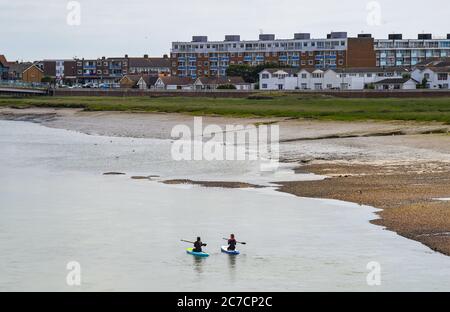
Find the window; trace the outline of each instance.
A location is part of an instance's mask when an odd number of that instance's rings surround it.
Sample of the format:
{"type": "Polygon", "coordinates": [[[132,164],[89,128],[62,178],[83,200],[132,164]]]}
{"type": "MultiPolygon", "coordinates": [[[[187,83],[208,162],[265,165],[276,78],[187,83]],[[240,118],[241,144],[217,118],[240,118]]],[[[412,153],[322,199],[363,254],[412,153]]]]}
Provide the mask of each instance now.
{"type": "Polygon", "coordinates": [[[429,73],[425,73],[424,76],[424,78],[428,80],[429,78],[430,80],[430,74],[429,73]]]}
{"type": "Polygon", "coordinates": [[[269,79],[269,74],[264,73],[263,75],[262,73],[262,79],[269,79]]]}
{"type": "Polygon", "coordinates": [[[97,70],[97,74],[101,75],[102,73],[102,71],[101,70],[97,70]]]}
{"type": "Polygon", "coordinates": [[[314,52],[309,52],[309,56],[311,57],[314,56],[314,52]]]}
{"type": "Polygon", "coordinates": [[[307,90],[307,84],[306,83],[302,83],[301,85],[301,89],[305,90],[306,88],[307,90]]]}
{"type": "Polygon", "coordinates": [[[302,79],[306,79],[307,78],[307,74],[306,73],[302,73],[301,77],[302,79]]]}
{"type": "Polygon", "coordinates": [[[448,74],[446,73],[438,73],[438,80],[448,80],[448,74]]]}
{"type": "Polygon", "coordinates": [[[327,89],[332,89],[332,84],[327,84],[327,89]]]}
{"type": "Polygon", "coordinates": [[[266,84],[262,84],[262,89],[267,89],[268,85],[266,84]]]}
{"type": "Polygon", "coordinates": [[[314,61],[313,60],[309,60],[308,63],[308,64],[312,66],[313,64],[314,66],[314,61]]]}
{"type": "Polygon", "coordinates": [[[108,62],[104,62],[103,64],[104,66],[108,66],[108,62]]]}
{"type": "Polygon", "coordinates": [[[106,76],[108,74],[108,70],[104,70],[103,72],[106,76]]]}
{"type": "Polygon", "coordinates": [[[344,63],[344,61],[343,60],[339,60],[338,63],[339,65],[343,65],[344,63]]]}

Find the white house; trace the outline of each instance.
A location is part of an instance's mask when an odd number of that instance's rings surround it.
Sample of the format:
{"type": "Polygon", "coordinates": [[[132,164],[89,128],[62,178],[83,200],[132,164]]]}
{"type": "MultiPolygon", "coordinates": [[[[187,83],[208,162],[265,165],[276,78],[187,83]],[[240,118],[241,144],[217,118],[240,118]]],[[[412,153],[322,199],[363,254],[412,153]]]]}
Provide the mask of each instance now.
{"type": "Polygon", "coordinates": [[[377,90],[411,90],[416,89],[419,82],[411,78],[388,78],[374,83],[376,91],[377,90]]]}
{"type": "Polygon", "coordinates": [[[409,70],[402,68],[356,68],[334,69],[322,69],[306,68],[297,71],[290,69],[265,69],[260,74],[260,89],[263,90],[362,90],[379,81],[389,78],[403,78],[405,74],[409,74],[409,70]]]}
{"type": "Polygon", "coordinates": [[[409,70],[404,68],[397,68],[393,67],[389,68],[378,68],[346,68],[333,70],[336,72],[339,83],[339,89],[344,90],[362,90],[368,88],[375,83],[385,79],[391,78],[391,79],[395,78],[398,79],[402,78],[406,75],[409,75],[409,70]]]}
{"type": "Polygon", "coordinates": [[[168,76],[164,76],[158,78],[154,85],[155,90],[156,89],[175,90],[192,90],[193,88],[193,82],[191,78],[187,77],[168,76]]]}
{"type": "Polygon", "coordinates": [[[244,81],[242,77],[236,77],[230,76],[232,77],[200,77],[196,79],[193,85],[195,90],[213,90],[217,89],[221,86],[225,86],[230,85],[234,86],[238,90],[247,91],[252,89],[252,84],[244,81]]]}
{"type": "Polygon", "coordinates": [[[269,69],[265,69],[259,73],[260,79],[260,90],[294,90],[298,87],[297,71],[299,70],[291,69],[281,69],[271,68],[269,69]]]}
{"type": "Polygon", "coordinates": [[[426,79],[427,81],[426,88],[431,89],[450,89],[450,67],[444,66],[446,67],[435,67],[417,68],[412,72],[411,77],[421,83],[426,79]]]}

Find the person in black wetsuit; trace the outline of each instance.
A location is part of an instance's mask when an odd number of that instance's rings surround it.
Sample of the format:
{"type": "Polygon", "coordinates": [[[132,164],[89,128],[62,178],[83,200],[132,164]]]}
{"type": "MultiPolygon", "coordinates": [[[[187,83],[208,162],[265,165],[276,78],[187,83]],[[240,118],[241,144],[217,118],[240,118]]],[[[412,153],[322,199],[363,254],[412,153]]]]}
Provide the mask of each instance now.
{"type": "Polygon", "coordinates": [[[202,246],[206,246],[206,244],[203,244],[200,237],[197,237],[197,239],[194,243],[193,253],[194,252],[202,252],[202,246]]]}
{"type": "Polygon", "coordinates": [[[235,235],[233,234],[231,234],[229,239],[228,240],[228,250],[230,251],[234,251],[236,248],[237,241],[235,239],[235,235]]]}

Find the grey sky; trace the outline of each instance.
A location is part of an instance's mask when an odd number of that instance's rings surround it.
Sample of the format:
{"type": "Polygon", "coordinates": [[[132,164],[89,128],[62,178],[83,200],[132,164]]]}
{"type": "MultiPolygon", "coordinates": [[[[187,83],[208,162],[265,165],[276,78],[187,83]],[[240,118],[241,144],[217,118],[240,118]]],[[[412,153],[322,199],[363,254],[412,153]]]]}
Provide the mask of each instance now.
{"type": "Polygon", "coordinates": [[[429,0],[425,2],[421,0],[383,0],[377,1],[381,6],[381,25],[375,26],[368,25],[367,20],[368,11],[366,6],[371,0],[324,0],[318,1],[288,0],[179,0],[164,1],[144,0],[78,0],[81,4],[81,26],[69,26],[66,22],[68,11],[66,7],[69,0],[0,0],[0,54],[5,54],[9,60],[33,60],[47,58],[58,58],[114,56],[130,55],[139,56],[145,53],[155,56],[170,52],[171,41],[189,41],[192,35],[208,35],[211,40],[223,40],[224,34],[240,34],[242,39],[256,39],[261,30],[267,33],[275,33],[278,38],[291,38],[294,32],[311,32],[314,38],[324,37],[328,31],[348,31],[351,36],[362,31],[373,34],[378,38],[385,38],[388,33],[397,32],[403,33],[407,37],[416,38],[417,33],[428,32],[442,36],[450,32],[450,0],[429,0]]]}

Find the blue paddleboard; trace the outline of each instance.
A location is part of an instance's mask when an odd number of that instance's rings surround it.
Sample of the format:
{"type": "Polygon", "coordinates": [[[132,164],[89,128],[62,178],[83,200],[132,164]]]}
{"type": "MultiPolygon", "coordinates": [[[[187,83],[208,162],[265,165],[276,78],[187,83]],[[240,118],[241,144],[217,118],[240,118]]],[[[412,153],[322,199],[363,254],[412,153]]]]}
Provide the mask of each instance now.
{"type": "Polygon", "coordinates": [[[228,250],[228,246],[222,246],[221,249],[222,252],[230,255],[238,255],[241,253],[237,250],[228,250]]]}
{"type": "Polygon", "coordinates": [[[187,253],[196,257],[207,257],[210,255],[204,252],[193,252],[193,248],[187,248],[186,251],[187,253]]]}

